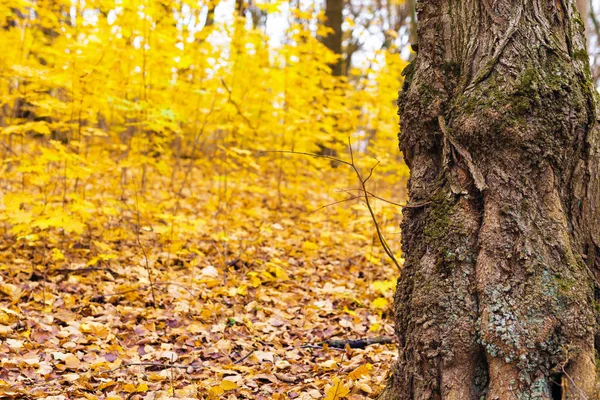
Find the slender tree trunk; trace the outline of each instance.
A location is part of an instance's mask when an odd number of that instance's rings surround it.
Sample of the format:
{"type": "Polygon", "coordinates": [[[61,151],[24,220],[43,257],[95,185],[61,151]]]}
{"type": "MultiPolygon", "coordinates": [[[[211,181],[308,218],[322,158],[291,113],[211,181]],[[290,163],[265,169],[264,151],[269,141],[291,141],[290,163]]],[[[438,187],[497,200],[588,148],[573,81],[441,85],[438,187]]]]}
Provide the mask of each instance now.
{"type": "Polygon", "coordinates": [[[418,55],[405,71],[406,78],[400,101],[401,128],[400,143],[411,172],[409,188],[411,208],[404,208],[403,234],[404,268],[399,278],[394,307],[401,354],[381,399],[597,399],[596,349],[600,344],[597,340],[596,300],[600,267],[600,134],[594,85],[591,78],[582,25],[573,0],[421,0],[417,2],[418,21],[418,55]]]}
{"type": "Polygon", "coordinates": [[[243,17],[245,16],[245,1],[243,0],[236,0],[235,5],[235,11],[238,16],[243,17]]]}
{"type": "Polygon", "coordinates": [[[343,38],[342,31],[343,16],[344,0],[326,0],[325,18],[326,16],[325,26],[332,29],[334,32],[330,34],[322,39],[322,42],[325,46],[336,54],[340,56],[340,58],[337,63],[331,65],[333,76],[341,76],[343,72],[343,60],[341,59],[342,53],[342,42],[343,38]]]}
{"type": "Polygon", "coordinates": [[[216,6],[215,2],[211,1],[208,5],[207,15],[206,17],[204,29],[205,28],[213,26],[214,22],[214,18],[216,6]]]}

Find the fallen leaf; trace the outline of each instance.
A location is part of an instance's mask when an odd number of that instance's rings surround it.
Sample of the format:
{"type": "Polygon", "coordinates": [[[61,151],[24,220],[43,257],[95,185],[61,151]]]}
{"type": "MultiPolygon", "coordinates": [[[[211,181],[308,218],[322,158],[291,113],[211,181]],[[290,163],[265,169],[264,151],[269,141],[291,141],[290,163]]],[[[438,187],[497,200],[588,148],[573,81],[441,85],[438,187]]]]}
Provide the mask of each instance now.
{"type": "Polygon", "coordinates": [[[368,363],[361,365],[354,370],[348,374],[348,378],[352,380],[355,380],[369,373],[372,369],[372,364],[368,363]]]}
{"type": "Polygon", "coordinates": [[[74,354],[68,354],[63,360],[66,367],[70,369],[76,369],[80,366],[81,362],[74,354]]]}
{"type": "Polygon", "coordinates": [[[299,377],[288,374],[279,373],[275,372],[274,375],[278,379],[283,382],[288,383],[293,383],[297,381],[299,377]]]}
{"type": "Polygon", "coordinates": [[[229,380],[224,380],[220,383],[219,387],[225,391],[233,390],[238,388],[238,386],[236,383],[229,380]]]}
{"type": "Polygon", "coordinates": [[[333,359],[331,359],[320,363],[319,364],[320,367],[326,370],[332,370],[337,368],[338,366],[337,362],[333,359]]]}
{"type": "Polygon", "coordinates": [[[215,278],[215,279],[219,277],[219,272],[214,266],[210,265],[201,270],[200,274],[202,278],[215,278]]]}
{"type": "Polygon", "coordinates": [[[336,400],[341,399],[347,396],[350,392],[350,388],[343,383],[340,379],[334,377],[331,387],[326,391],[325,396],[325,400],[336,400]]]}

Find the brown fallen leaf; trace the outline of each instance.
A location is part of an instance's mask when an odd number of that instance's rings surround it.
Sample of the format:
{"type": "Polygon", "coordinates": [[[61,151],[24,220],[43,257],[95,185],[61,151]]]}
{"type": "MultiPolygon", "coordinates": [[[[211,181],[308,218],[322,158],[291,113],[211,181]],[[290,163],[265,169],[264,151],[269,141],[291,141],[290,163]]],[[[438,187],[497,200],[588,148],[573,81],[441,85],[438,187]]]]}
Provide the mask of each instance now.
{"type": "Polygon", "coordinates": [[[258,374],[253,377],[253,378],[257,380],[263,381],[267,381],[273,383],[278,383],[278,381],[276,377],[274,375],[270,374],[258,374]]]}
{"type": "Polygon", "coordinates": [[[283,382],[288,383],[294,383],[299,379],[297,376],[293,376],[293,375],[275,372],[274,375],[276,378],[283,382]]]}

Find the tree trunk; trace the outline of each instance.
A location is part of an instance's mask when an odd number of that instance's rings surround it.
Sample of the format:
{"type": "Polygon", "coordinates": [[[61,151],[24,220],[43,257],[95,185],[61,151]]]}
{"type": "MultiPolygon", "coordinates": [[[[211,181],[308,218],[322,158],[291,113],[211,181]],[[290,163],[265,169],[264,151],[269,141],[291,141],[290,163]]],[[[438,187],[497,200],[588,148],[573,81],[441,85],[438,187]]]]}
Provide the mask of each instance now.
{"type": "Polygon", "coordinates": [[[598,399],[595,364],[597,343],[596,301],[600,263],[600,140],[594,84],[591,80],[582,22],[571,0],[418,0],[418,55],[405,71],[405,82],[400,100],[401,148],[412,173],[409,185],[411,207],[404,208],[403,234],[404,268],[399,279],[394,305],[400,354],[381,399],[598,399]]]}
{"type": "Polygon", "coordinates": [[[337,62],[331,66],[333,75],[338,76],[342,75],[343,60],[341,59],[342,55],[342,46],[343,34],[342,30],[343,16],[344,0],[326,0],[325,18],[326,16],[325,26],[332,29],[334,32],[321,39],[325,46],[336,54],[340,56],[337,62]]]}

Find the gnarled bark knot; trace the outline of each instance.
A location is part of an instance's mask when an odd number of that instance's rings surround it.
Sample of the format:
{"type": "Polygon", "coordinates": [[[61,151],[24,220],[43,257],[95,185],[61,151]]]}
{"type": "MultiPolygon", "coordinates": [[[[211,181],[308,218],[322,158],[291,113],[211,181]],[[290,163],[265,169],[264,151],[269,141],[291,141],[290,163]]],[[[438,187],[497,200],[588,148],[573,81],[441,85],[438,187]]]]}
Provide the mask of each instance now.
{"type": "Polygon", "coordinates": [[[400,350],[398,363],[391,372],[389,383],[381,399],[598,399],[596,365],[598,342],[597,304],[600,270],[600,134],[594,85],[591,80],[582,23],[571,0],[423,0],[418,2],[418,55],[405,71],[405,83],[399,100],[401,123],[400,145],[412,173],[409,185],[410,201],[427,205],[404,210],[403,235],[404,268],[399,279],[394,306],[400,350]]]}

